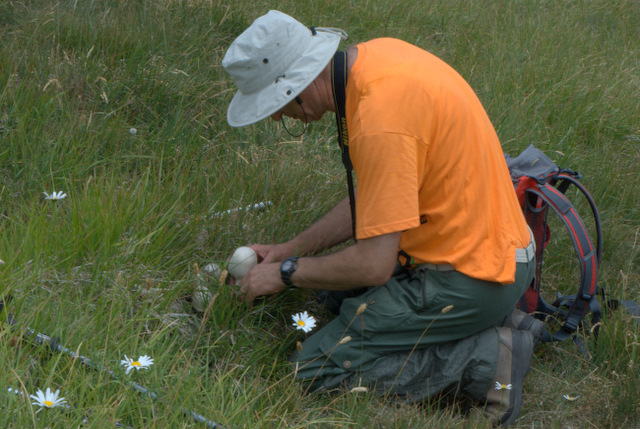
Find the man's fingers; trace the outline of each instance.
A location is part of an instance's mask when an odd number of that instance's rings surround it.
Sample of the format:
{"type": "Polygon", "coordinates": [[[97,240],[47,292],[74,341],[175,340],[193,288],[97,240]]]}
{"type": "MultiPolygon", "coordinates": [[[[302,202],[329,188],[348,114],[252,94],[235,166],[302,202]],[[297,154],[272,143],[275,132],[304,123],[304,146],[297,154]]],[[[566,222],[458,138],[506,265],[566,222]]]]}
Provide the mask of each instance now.
{"type": "Polygon", "coordinates": [[[251,248],[256,252],[257,258],[259,263],[260,263],[264,260],[268,253],[264,246],[258,244],[254,244],[249,246],[251,248]]]}
{"type": "Polygon", "coordinates": [[[248,280],[248,276],[247,276],[239,283],[241,287],[238,293],[238,297],[242,300],[246,302],[251,305],[254,298],[250,292],[250,288],[248,280]]]}
{"type": "Polygon", "coordinates": [[[253,302],[255,298],[251,292],[249,291],[251,290],[246,290],[243,296],[243,300],[248,304],[251,306],[253,305],[253,302]]]}

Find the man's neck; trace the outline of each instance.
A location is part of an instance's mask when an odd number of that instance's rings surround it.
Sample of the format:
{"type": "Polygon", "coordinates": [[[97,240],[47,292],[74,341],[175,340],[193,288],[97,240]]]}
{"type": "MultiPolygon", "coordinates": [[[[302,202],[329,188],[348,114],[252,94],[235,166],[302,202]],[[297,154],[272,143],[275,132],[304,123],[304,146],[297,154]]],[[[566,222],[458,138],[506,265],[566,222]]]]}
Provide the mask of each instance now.
{"type": "MultiPolygon", "coordinates": [[[[323,104],[327,110],[334,112],[336,111],[333,94],[331,75],[332,62],[329,62],[318,78],[319,90],[322,96],[323,104]]],[[[357,57],[358,49],[354,46],[347,49],[347,69],[349,73],[357,57]]]]}

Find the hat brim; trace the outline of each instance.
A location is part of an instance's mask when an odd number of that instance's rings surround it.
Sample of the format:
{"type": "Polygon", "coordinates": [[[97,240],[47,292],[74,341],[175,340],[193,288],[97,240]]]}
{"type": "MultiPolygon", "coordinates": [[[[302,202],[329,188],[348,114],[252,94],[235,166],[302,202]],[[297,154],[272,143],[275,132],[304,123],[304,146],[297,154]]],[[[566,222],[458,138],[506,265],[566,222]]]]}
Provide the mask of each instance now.
{"type": "Polygon", "coordinates": [[[237,91],[230,104],[227,113],[227,119],[230,126],[235,127],[240,127],[252,124],[272,115],[285,106],[303,91],[322,71],[329,62],[337,50],[341,39],[338,35],[326,32],[318,32],[312,38],[308,48],[287,70],[284,77],[255,93],[247,94],[237,91]]]}

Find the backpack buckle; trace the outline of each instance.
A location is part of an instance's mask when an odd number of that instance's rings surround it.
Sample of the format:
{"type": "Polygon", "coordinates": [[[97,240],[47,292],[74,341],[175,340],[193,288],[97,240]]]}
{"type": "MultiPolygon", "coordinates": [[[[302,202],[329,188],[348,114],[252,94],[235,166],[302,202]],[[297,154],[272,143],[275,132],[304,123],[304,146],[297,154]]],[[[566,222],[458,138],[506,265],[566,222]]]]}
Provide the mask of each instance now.
{"type": "Polygon", "coordinates": [[[568,333],[572,333],[576,331],[578,327],[579,319],[579,317],[575,317],[574,315],[570,313],[567,318],[562,328],[568,332],[568,333]]]}

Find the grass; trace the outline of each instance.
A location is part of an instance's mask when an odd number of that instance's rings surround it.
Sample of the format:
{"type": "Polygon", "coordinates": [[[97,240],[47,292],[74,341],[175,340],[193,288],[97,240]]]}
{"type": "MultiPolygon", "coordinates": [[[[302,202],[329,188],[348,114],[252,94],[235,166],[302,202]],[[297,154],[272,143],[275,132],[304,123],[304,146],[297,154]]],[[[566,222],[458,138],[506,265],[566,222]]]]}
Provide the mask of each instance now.
{"type": "MultiPolygon", "coordinates": [[[[225,114],[235,87],[219,65],[229,43],[258,16],[277,8],[310,25],[344,27],[355,43],[382,36],[397,37],[426,48],[454,66],[474,87],[493,121],[506,152],[515,155],[533,143],[562,165],[579,171],[598,204],[603,222],[605,249],[599,282],[615,297],[640,301],[640,209],[638,203],[640,146],[640,7],[634,0],[579,0],[568,2],[518,0],[405,2],[376,0],[337,2],[173,0],[8,1],[0,3],[0,261],[0,295],[13,295],[9,310],[20,324],[59,338],[62,345],[115,371],[118,380],[37,344],[5,322],[0,334],[0,427],[110,427],[118,423],[134,427],[196,427],[196,423],[179,412],[183,407],[229,427],[487,427],[487,423],[464,401],[439,398],[419,406],[365,394],[303,395],[304,388],[292,380],[287,356],[304,337],[290,327],[290,314],[309,309],[325,323],[329,316],[317,311],[310,294],[289,291],[250,308],[235,299],[232,289],[208,281],[217,298],[207,314],[193,312],[187,298],[199,282],[198,269],[212,262],[222,264],[238,245],[286,240],[318,218],[346,193],[332,116],[311,125],[305,137],[294,140],[269,120],[240,130],[228,127],[225,114]],[[7,386],[31,395],[39,388],[59,389],[73,409],[36,411],[25,398],[3,391],[7,386]],[[155,365],[125,377],[119,363],[124,354],[153,356],[155,365]],[[271,200],[270,209],[213,217],[214,213],[271,200]],[[158,402],[139,394],[125,383],[129,378],[159,394],[158,402]],[[66,191],[65,200],[45,202],[42,192],[66,191]]],[[[599,337],[581,332],[594,358],[587,361],[571,343],[541,345],[524,387],[525,403],[516,427],[639,427],[638,325],[622,311],[606,313],[599,337]],[[580,396],[574,403],[563,399],[562,394],[580,396]]],[[[558,224],[543,279],[547,291],[571,292],[578,286],[570,243],[558,224]]]]}

